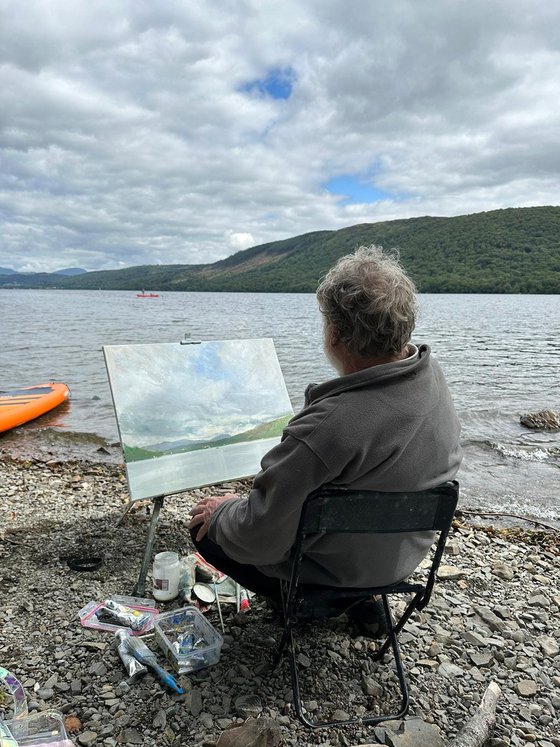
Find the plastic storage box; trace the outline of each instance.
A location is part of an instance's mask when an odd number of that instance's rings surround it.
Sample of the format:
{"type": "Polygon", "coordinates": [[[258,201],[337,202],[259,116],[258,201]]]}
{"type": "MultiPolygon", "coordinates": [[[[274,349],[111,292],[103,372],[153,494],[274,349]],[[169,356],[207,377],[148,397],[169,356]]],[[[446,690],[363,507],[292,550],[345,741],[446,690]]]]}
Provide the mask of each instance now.
{"type": "Polygon", "coordinates": [[[156,640],[173,668],[180,674],[186,674],[213,665],[219,661],[223,639],[220,634],[194,606],[188,606],[177,610],[159,614],[154,623],[156,640]]]}
{"type": "Polygon", "coordinates": [[[46,711],[41,713],[0,723],[0,743],[4,738],[6,745],[21,747],[64,747],[73,747],[74,743],[67,736],[61,715],[54,711],[46,711]]]}

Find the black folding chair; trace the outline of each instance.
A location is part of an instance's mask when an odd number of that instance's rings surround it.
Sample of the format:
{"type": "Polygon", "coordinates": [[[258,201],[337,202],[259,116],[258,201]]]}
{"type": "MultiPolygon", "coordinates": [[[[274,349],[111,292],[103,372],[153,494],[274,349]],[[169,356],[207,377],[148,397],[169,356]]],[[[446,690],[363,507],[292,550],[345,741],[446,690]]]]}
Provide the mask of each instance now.
{"type": "Polygon", "coordinates": [[[286,647],[288,648],[294,704],[297,715],[304,724],[311,727],[329,727],[356,723],[371,724],[404,717],[409,709],[409,695],[398,644],[397,636],[415,610],[423,610],[430,598],[458,499],[458,482],[452,481],[429,490],[414,492],[394,492],[358,491],[330,488],[317,491],[309,495],[303,506],[294,549],[290,581],[282,581],[282,601],[284,617],[284,632],[273,665],[277,666],[286,647]],[[374,595],[381,596],[389,630],[385,641],[372,657],[379,661],[391,646],[395,662],[402,700],[399,712],[385,715],[357,717],[346,720],[317,722],[309,719],[304,713],[301,699],[293,631],[295,624],[301,621],[304,608],[347,599],[348,606],[374,595]],[[383,587],[357,588],[322,587],[299,584],[304,539],[310,535],[325,533],[387,533],[420,532],[429,530],[439,532],[430,569],[422,581],[403,581],[383,587]],[[412,594],[414,595],[398,620],[394,621],[389,602],[390,594],[412,594]]]}

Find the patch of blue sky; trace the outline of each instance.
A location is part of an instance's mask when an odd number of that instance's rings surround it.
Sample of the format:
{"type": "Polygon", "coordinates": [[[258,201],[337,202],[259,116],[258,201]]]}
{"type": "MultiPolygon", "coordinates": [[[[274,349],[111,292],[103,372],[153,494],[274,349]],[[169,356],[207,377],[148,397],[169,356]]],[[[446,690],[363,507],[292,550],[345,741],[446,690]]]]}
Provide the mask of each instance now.
{"type": "Polygon", "coordinates": [[[323,186],[327,191],[333,194],[343,196],[341,203],[345,205],[351,204],[374,203],[395,196],[378,188],[373,182],[358,176],[350,175],[341,175],[328,180],[323,186]]]}
{"type": "Polygon", "coordinates": [[[266,77],[248,82],[242,85],[240,90],[246,92],[263,96],[268,96],[274,99],[287,100],[291,95],[296,76],[294,70],[290,67],[284,68],[274,68],[269,71],[266,77]]]}
{"type": "Polygon", "coordinates": [[[192,364],[194,372],[201,377],[202,380],[207,379],[213,381],[230,381],[232,377],[230,368],[224,366],[223,357],[223,351],[224,343],[221,341],[209,341],[193,345],[189,350],[193,359],[192,364]]]}

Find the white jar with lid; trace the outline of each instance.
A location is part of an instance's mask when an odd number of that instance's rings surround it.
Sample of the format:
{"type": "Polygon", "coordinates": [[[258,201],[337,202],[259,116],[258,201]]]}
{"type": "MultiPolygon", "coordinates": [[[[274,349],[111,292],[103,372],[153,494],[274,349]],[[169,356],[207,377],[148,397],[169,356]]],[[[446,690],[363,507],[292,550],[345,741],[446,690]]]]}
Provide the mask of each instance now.
{"type": "Polygon", "coordinates": [[[154,558],[153,569],[153,595],[156,600],[161,601],[169,601],[177,597],[179,590],[180,568],[180,562],[178,553],[166,551],[156,554],[154,558]]]}

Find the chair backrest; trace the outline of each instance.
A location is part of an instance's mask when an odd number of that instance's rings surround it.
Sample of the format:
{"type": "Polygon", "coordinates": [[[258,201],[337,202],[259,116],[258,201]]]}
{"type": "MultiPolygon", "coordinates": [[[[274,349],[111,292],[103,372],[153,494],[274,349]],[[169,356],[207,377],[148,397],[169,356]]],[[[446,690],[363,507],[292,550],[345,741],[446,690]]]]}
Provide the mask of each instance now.
{"type": "Polygon", "coordinates": [[[386,492],[359,490],[349,490],[333,487],[320,489],[309,495],[303,507],[298,533],[301,536],[320,533],[381,533],[414,532],[431,530],[444,531],[449,530],[458,499],[458,483],[454,481],[445,483],[432,489],[414,492],[386,492]]]}
{"type": "MultiPolygon", "coordinates": [[[[310,494],[304,504],[299,524],[294,550],[289,595],[291,602],[295,599],[303,553],[303,541],[307,535],[321,533],[388,533],[436,531],[439,535],[426,581],[422,584],[414,602],[417,609],[423,609],[429,601],[458,500],[459,485],[457,481],[450,481],[428,490],[413,492],[389,492],[349,490],[334,488],[323,488],[310,494]]],[[[395,584],[392,588],[399,586],[407,584],[395,584]]]]}

